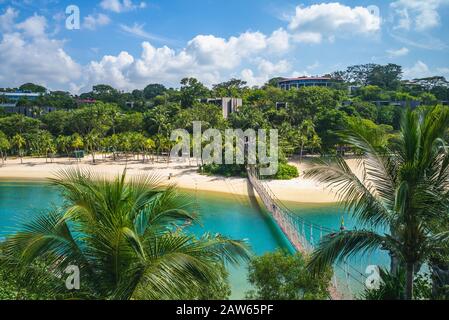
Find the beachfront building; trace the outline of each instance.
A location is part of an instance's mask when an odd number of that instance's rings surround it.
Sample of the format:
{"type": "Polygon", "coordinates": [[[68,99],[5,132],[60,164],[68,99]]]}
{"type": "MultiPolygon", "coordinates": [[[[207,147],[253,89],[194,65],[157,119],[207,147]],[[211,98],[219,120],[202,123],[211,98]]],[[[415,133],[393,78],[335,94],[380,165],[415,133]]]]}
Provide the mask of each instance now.
{"type": "Polygon", "coordinates": [[[298,77],[296,78],[286,78],[278,82],[279,87],[284,90],[289,90],[292,88],[297,88],[315,86],[326,87],[331,86],[333,80],[329,77],[298,77]]]}
{"type": "Polygon", "coordinates": [[[55,111],[56,108],[48,106],[36,106],[32,104],[43,94],[24,91],[16,91],[14,92],[0,92],[0,110],[6,113],[17,113],[22,114],[29,117],[37,117],[43,114],[55,111]],[[22,100],[26,100],[32,103],[28,105],[17,105],[22,100]]]}
{"type": "Polygon", "coordinates": [[[242,99],[238,98],[226,97],[223,97],[219,98],[211,98],[199,100],[203,103],[207,103],[214,104],[222,108],[223,116],[226,120],[227,119],[231,113],[237,112],[239,108],[243,105],[243,103],[242,99]]]}
{"type": "Polygon", "coordinates": [[[20,100],[22,99],[26,99],[32,101],[36,100],[38,97],[42,95],[41,93],[37,93],[22,91],[17,91],[15,92],[0,92],[0,96],[11,103],[16,103],[20,100]]]}

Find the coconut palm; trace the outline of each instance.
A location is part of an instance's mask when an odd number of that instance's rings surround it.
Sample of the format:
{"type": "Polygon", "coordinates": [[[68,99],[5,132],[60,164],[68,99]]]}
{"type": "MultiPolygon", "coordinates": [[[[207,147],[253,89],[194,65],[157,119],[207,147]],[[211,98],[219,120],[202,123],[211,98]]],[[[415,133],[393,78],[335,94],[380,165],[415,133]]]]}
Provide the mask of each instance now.
{"type": "Polygon", "coordinates": [[[1,131],[0,132],[0,155],[2,166],[4,163],[7,155],[7,151],[11,148],[11,144],[6,135],[1,131]]]}
{"type": "Polygon", "coordinates": [[[15,147],[21,160],[21,163],[23,163],[23,150],[26,145],[26,141],[24,137],[22,135],[18,134],[17,134],[13,136],[11,142],[12,146],[15,147]]]}
{"type": "Polygon", "coordinates": [[[316,144],[318,136],[315,131],[315,127],[312,121],[310,120],[304,120],[299,127],[298,134],[298,141],[300,145],[300,156],[299,161],[301,162],[303,158],[304,150],[305,147],[308,146],[314,142],[314,144],[316,144]]]}
{"type": "Polygon", "coordinates": [[[92,159],[92,163],[95,164],[96,162],[95,156],[99,146],[100,146],[101,142],[101,138],[97,131],[92,130],[89,134],[88,133],[84,139],[84,145],[85,145],[88,152],[91,153],[92,159]]]}
{"type": "Polygon", "coordinates": [[[346,134],[346,141],[365,153],[364,159],[360,161],[361,174],[358,175],[351,170],[343,158],[323,159],[306,173],[307,177],[316,179],[334,190],[359,222],[361,230],[345,231],[325,237],[313,254],[310,265],[311,269],[317,272],[327,265],[341,261],[357,253],[366,253],[378,249],[387,250],[392,258],[391,273],[396,273],[398,265],[406,269],[406,282],[405,299],[413,298],[413,279],[421,264],[427,262],[430,256],[444,247],[449,239],[449,232],[437,232],[430,222],[436,219],[448,219],[449,196],[449,155],[443,139],[449,120],[449,109],[442,107],[436,107],[431,109],[412,111],[408,110],[403,117],[400,136],[390,149],[382,152],[374,148],[362,134],[354,130],[346,134]]]}
{"type": "Polygon", "coordinates": [[[59,150],[64,153],[67,157],[68,159],[69,155],[69,151],[71,147],[71,137],[69,136],[59,135],[56,139],[56,144],[59,150]]]}
{"type": "Polygon", "coordinates": [[[249,258],[248,249],[244,241],[231,240],[219,235],[204,235],[198,238],[184,230],[188,223],[197,221],[196,215],[189,212],[189,206],[185,197],[179,195],[175,187],[160,188],[158,179],[151,176],[144,176],[126,179],[126,172],[112,180],[78,169],[70,169],[58,173],[56,178],[51,180],[54,185],[60,187],[65,203],[61,209],[51,211],[24,225],[20,232],[5,240],[3,252],[6,256],[10,267],[18,268],[28,266],[37,261],[44,261],[52,274],[60,274],[69,265],[75,265],[80,268],[81,286],[88,287],[88,296],[103,299],[176,299],[184,297],[193,292],[198,292],[218,279],[222,273],[217,266],[226,262],[237,263],[242,259],[249,258]]]}

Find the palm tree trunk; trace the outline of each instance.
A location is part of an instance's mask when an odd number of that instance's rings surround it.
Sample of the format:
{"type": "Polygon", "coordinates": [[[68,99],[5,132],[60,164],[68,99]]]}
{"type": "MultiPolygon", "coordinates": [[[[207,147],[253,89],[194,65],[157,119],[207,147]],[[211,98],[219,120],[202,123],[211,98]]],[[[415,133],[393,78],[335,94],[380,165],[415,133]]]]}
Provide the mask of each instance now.
{"type": "Polygon", "coordinates": [[[390,273],[393,274],[397,274],[398,270],[400,266],[400,260],[392,253],[390,253],[390,261],[391,259],[390,266],[390,273]]]}
{"type": "Polygon", "coordinates": [[[409,262],[407,263],[406,276],[406,285],[405,296],[405,300],[412,300],[413,298],[413,290],[414,270],[414,263],[409,262]]]}
{"type": "Polygon", "coordinates": [[[304,147],[304,143],[302,143],[301,146],[300,155],[299,162],[301,163],[302,162],[304,147]]]}

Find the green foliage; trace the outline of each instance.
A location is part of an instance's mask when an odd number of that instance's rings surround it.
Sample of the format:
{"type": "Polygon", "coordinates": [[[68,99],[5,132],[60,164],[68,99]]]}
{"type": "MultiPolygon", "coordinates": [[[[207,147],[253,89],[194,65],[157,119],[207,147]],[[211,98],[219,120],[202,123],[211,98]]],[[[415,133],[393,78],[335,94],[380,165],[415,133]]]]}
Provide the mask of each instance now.
{"type": "MultiPolygon", "coordinates": [[[[434,105],[448,96],[447,81],[441,77],[418,79],[414,85],[404,82],[398,86],[401,70],[396,64],[385,65],[368,64],[349,67],[346,71],[337,72],[331,76],[340,84],[329,87],[307,87],[283,91],[275,85],[279,79],[272,79],[265,86],[249,88],[244,80],[234,79],[214,85],[211,91],[195,78],[182,79],[180,89],[168,89],[160,84],[150,84],[143,89],[130,92],[122,92],[108,85],[100,84],[93,87],[91,92],[84,93],[77,97],[61,91],[45,92],[35,100],[19,102],[28,107],[37,120],[18,115],[0,116],[0,129],[10,138],[17,133],[25,137],[43,130],[48,130],[54,137],[78,134],[84,138],[93,131],[97,133],[104,149],[111,150],[107,145],[111,136],[132,131],[150,137],[157,143],[156,150],[165,152],[169,145],[168,140],[172,131],[179,128],[192,132],[192,121],[201,121],[203,130],[216,128],[222,131],[228,128],[250,129],[279,129],[281,158],[300,154],[301,159],[304,154],[335,153],[346,148],[338,133],[346,127],[346,116],[357,117],[371,121],[377,125],[388,125],[399,131],[401,114],[404,109],[400,104],[410,102],[434,105]],[[204,98],[221,96],[241,97],[244,105],[226,119],[223,118],[221,107],[201,102],[204,98]],[[52,106],[60,110],[45,115],[38,106],[52,106]],[[94,99],[97,103],[77,106],[78,99],[94,99]],[[352,91],[355,96],[348,97],[348,85],[361,85],[358,90],[352,91]]],[[[0,89],[0,91],[13,91],[17,89],[0,89]]],[[[224,172],[235,170],[219,170],[224,172]]]]}
{"type": "Polygon", "coordinates": [[[7,117],[0,118],[0,131],[4,132],[9,138],[17,134],[28,134],[37,132],[43,126],[42,122],[36,119],[30,118],[20,114],[14,114],[7,117]]]}
{"type": "Polygon", "coordinates": [[[31,83],[28,83],[21,85],[18,90],[25,91],[36,93],[44,93],[48,90],[45,87],[31,83]]]}
{"type": "Polygon", "coordinates": [[[11,147],[10,141],[9,140],[5,134],[1,131],[0,132],[0,151],[4,152],[5,151],[9,150],[11,147]]]}
{"type": "Polygon", "coordinates": [[[284,163],[280,162],[279,165],[278,171],[274,177],[272,177],[273,179],[278,180],[290,180],[299,177],[299,173],[297,167],[284,163]]]}
{"type": "Polygon", "coordinates": [[[71,132],[71,115],[69,112],[62,110],[57,110],[59,111],[52,112],[42,116],[40,119],[45,125],[46,129],[55,136],[67,134],[71,132]]]}
{"type": "Polygon", "coordinates": [[[335,146],[342,143],[341,137],[337,134],[346,128],[346,115],[343,111],[332,109],[326,110],[319,114],[315,123],[316,131],[322,141],[322,147],[325,152],[331,151],[335,146]]]}
{"type": "Polygon", "coordinates": [[[104,134],[108,132],[113,126],[119,114],[119,110],[117,106],[105,103],[99,102],[93,105],[80,108],[76,110],[71,113],[70,125],[71,133],[78,133],[83,136],[86,135],[94,130],[100,134],[104,134]]]}
{"type": "Polygon", "coordinates": [[[445,177],[449,174],[446,146],[440,148],[434,147],[443,142],[449,122],[449,108],[441,106],[427,109],[407,110],[403,117],[400,135],[395,144],[385,152],[380,152],[357,132],[349,132],[345,138],[346,142],[363,151],[366,159],[361,167],[362,172],[358,175],[351,171],[342,157],[321,160],[310,170],[306,173],[306,177],[315,179],[333,189],[344,203],[346,208],[359,222],[363,228],[358,230],[345,231],[323,238],[319,246],[313,254],[310,265],[311,271],[318,272],[323,268],[352,256],[357,253],[369,253],[376,249],[386,250],[390,255],[395,265],[404,267],[406,271],[405,292],[405,299],[413,299],[413,276],[419,271],[414,268],[427,262],[437,253],[448,248],[449,233],[435,226],[435,221],[447,221],[448,190],[445,177]],[[381,228],[389,230],[390,235],[375,231],[381,228]]]}
{"type": "Polygon", "coordinates": [[[163,85],[159,84],[150,84],[144,88],[143,92],[143,96],[147,99],[149,100],[161,95],[163,95],[166,91],[166,89],[163,85]]]}
{"type": "Polygon", "coordinates": [[[248,269],[249,274],[248,279],[254,289],[246,293],[247,298],[253,300],[324,300],[329,298],[329,294],[327,290],[329,286],[332,274],[329,269],[318,276],[313,276],[307,269],[307,260],[299,253],[292,255],[282,251],[277,251],[273,253],[268,253],[262,256],[253,258],[250,263],[248,269]]]}
{"type": "Polygon", "coordinates": [[[138,112],[132,112],[134,113],[121,114],[117,117],[115,122],[113,130],[115,133],[126,132],[131,130],[134,131],[139,132],[143,131],[144,127],[144,117],[142,113],[138,112]]]}
{"type": "Polygon", "coordinates": [[[357,117],[348,117],[347,122],[349,130],[353,132],[356,132],[375,148],[378,149],[384,149],[388,146],[389,142],[394,136],[392,133],[394,129],[390,126],[386,125],[377,125],[370,120],[357,117]]]}
{"type": "Polygon", "coordinates": [[[240,165],[234,164],[230,165],[220,164],[222,165],[216,164],[208,164],[210,165],[205,165],[200,167],[200,172],[209,175],[217,175],[227,177],[246,177],[246,170],[245,165],[240,165]]]}
{"type": "Polygon", "coordinates": [[[246,84],[248,83],[247,82],[237,79],[232,78],[234,79],[229,80],[229,81],[217,84],[213,86],[213,93],[218,97],[242,97],[243,93],[243,91],[247,89],[246,84]]]}
{"type": "Polygon", "coordinates": [[[357,115],[363,118],[376,122],[378,115],[378,111],[376,105],[372,103],[363,101],[356,101],[352,104],[355,110],[357,115]]]}
{"type": "Polygon", "coordinates": [[[185,78],[181,80],[181,90],[180,88],[181,96],[181,106],[184,108],[188,108],[194,106],[198,99],[207,98],[209,94],[209,90],[200,82],[194,78],[185,78]]]}
{"type": "Polygon", "coordinates": [[[217,278],[211,279],[210,283],[198,289],[194,289],[187,293],[182,299],[189,300],[228,300],[231,294],[231,289],[229,281],[229,274],[224,265],[219,262],[216,266],[218,271],[217,278]]]}
{"type": "Polygon", "coordinates": [[[23,280],[34,263],[42,263],[43,277],[22,282],[25,288],[32,288],[42,281],[48,288],[45,292],[50,295],[57,295],[61,290],[60,282],[52,280],[68,266],[75,263],[80,268],[82,292],[74,294],[76,298],[169,300],[184,298],[188,295],[202,297],[209,289],[214,297],[221,298],[228,295],[225,274],[220,266],[225,263],[236,264],[249,258],[248,247],[244,241],[228,239],[220,235],[206,234],[198,238],[185,230],[186,224],[196,223],[198,218],[191,210],[190,201],[173,187],[164,188],[159,185],[159,179],[154,176],[143,176],[126,179],[125,172],[112,180],[81,169],[70,169],[59,172],[52,182],[59,187],[65,200],[63,206],[50,210],[20,227],[17,233],[7,238],[3,245],[1,267],[23,280]]]}
{"type": "MultiPolygon", "coordinates": [[[[394,275],[384,269],[380,269],[381,282],[378,289],[366,289],[362,294],[362,298],[366,300],[400,300],[404,298],[405,292],[406,272],[402,269],[398,269],[394,275]]],[[[424,274],[419,274],[415,276],[414,283],[415,290],[414,297],[418,300],[423,300],[432,299],[432,284],[428,275],[424,274]]]]}
{"type": "Polygon", "coordinates": [[[351,84],[366,86],[370,85],[379,87],[386,90],[397,90],[400,85],[400,81],[402,77],[402,67],[394,64],[381,65],[375,64],[365,64],[363,65],[358,65],[350,66],[344,71],[335,72],[333,77],[351,84]]]}

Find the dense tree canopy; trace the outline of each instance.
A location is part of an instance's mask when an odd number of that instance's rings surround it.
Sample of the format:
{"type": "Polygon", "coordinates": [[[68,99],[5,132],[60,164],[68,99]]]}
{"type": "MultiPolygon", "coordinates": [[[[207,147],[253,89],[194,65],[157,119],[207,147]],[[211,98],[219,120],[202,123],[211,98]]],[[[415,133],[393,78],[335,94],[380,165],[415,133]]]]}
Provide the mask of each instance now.
{"type": "MultiPolygon", "coordinates": [[[[112,136],[132,132],[138,133],[152,139],[156,144],[168,141],[171,131],[175,129],[186,129],[192,133],[192,121],[201,121],[203,129],[212,128],[223,130],[227,128],[278,129],[280,133],[281,155],[286,156],[313,153],[334,153],[341,149],[342,141],[337,133],[358,117],[368,131],[383,132],[387,126],[399,130],[401,113],[409,106],[426,105],[436,105],[449,97],[448,82],[442,77],[432,77],[411,81],[401,81],[403,68],[394,64],[381,65],[373,64],[349,66],[345,71],[335,72],[330,76],[336,80],[331,87],[306,87],[298,89],[282,90],[276,86],[280,78],[273,78],[263,86],[250,88],[245,81],[234,79],[213,85],[211,90],[195,78],[185,78],[181,80],[179,89],[169,89],[161,84],[154,83],[128,93],[104,84],[95,85],[90,92],[76,96],[60,91],[49,92],[42,86],[30,83],[24,85],[17,89],[5,88],[0,91],[24,90],[43,93],[36,100],[21,99],[17,105],[28,107],[37,120],[18,115],[0,114],[0,130],[10,139],[18,133],[26,139],[37,132],[47,131],[55,138],[77,135],[83,139],[95,132],[99,139],[108,139],[112,136]],[[236,97],[242,99],[243,104],[236,113],[232,113],[226,120],[219,105],[205,103],[205,98],[236,97]],[[314,134],[310,136],[301,134],[304,123],[309,123],[313,126],[314,134]],[[57,109],[47,114],[38,111],[40,106],[49,106],[57,109]]],[[[157,146],[156,150],[165,150],[167,146],[157,146]]],[[[101,142],[99,148],[105,148],[101,142]]],[[[65,149],[58,146],[58,150],[65,149]]]]}

